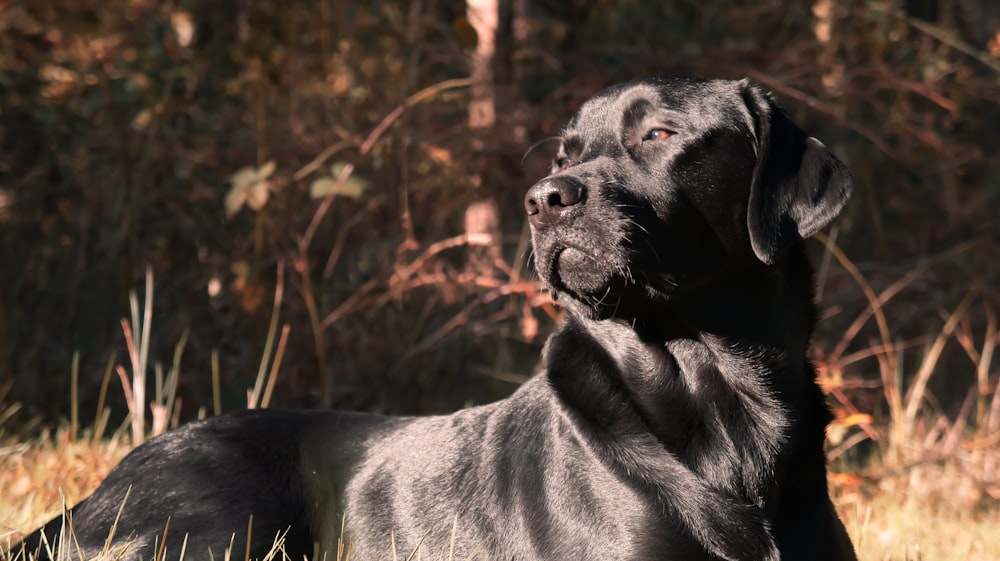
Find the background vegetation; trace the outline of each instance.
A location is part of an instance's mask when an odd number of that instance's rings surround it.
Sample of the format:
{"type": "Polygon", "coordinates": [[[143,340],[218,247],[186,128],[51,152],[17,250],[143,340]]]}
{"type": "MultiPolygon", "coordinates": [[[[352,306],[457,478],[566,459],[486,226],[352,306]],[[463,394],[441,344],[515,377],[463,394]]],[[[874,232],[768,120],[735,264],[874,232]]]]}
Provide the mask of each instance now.
{"type": "MultiPolygon", "coordinates": [[[[607,85],[656,72],[753,79],[777,95],[800,123],[848,162],[858,183],[857,195],[835,227],[811,246],[820,266],[824,315],[813,356],[839,418],[829,435],[838,498],[858,536],[895,547],[870,552],[916,559],[906,521],[883,514],[915,502],[945,523],[973,529],[958,558],[1000,558],[1000,546],[986,534],[1000,498],[1000,404],[996,310],[1000,301],[1000,5],[988,0],[641,1],[637,0],[501,1],[494,28],[476,18],[475,3],[456,0],[221,0],[214,2],[139,0],[0,0],[0,439],[0,462],[12,479],[0,488],[0,528],[25,529],[58,501],[51,477],[33,475],[42,464],[73,470],[83,492],[122,449],[115,443],[79,464],[80,452],[48,439],[17,444],[64,417],[72,419],[61,438],[77,447],[85,425],[91,440],[118,426],[130,406],[153,416],[150,427],[132,423],[132,441],[197,414],[264,403],[410,413],[441,412],[503,396],[537,368],[539,349],[560,315],[533,282],[521,198],[548,166],[554,135],[583,99],[607,85]]],[[[916,544],[927,525],[915,524],[916,544]]]]}

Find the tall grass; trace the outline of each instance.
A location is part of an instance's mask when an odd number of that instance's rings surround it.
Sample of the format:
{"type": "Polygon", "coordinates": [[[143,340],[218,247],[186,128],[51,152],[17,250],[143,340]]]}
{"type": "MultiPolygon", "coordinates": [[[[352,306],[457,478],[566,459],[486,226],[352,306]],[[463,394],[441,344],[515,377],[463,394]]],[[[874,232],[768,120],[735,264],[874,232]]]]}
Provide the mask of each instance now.
{"type": "Polygon", "coordinates": [[[837,419],[831,427],[829,455],[834,461],[867,441],[876,444],[876,453],[855,456],[868,459],[863,465],[836,463],[845,473],[834,474],[831,482],[845,520],[854,525],[853,534],[862,559],[917,561],[927,559],[983,560],[1000,558],[1000,534],[994,532],[1000,521],[1000,386],[990,364],[1000,339],[989,293],[971,286],[950,308],[940,308],[938,328],[916,338],[903,339],[892,332],[892,301],[934,267],[974,248],[973,242],[963,243],[937,255],[929,256],[881,290],[876,290],[854,262],[829,237],[818,235],[819,241],[859,288],[868,304],[843,332],[830,351],[820,355],[821,380],[834,401],[837,419]],[[956,360],[942,361],[948,347],[959,347],[970,362],[966,372],[973,381],[957,411],[950,412],[930,391],[936,377],[956,377],[956,360]],[[847,379],[873,386],[860,373],[875,370],[882,399],[866,409],[856,404],[865,392],[851,392],[847,379]],[[970,313],[978,303],[988,320],[977,334],[970,313]],[[855,342],[865,325],[874,320],[876,334],[866,345],[855,342]]]}
{"type": "MultiPolygon", "coordinates": [[[[152,271],[147,268],[146,289],[143,307],[134,292],[130,294],[131,321],[123,319],[121,323],[125,338],[131,373],[122,365],[109,361],[100,390],[94,425],[85,430],[79,428],[78,358],[71,365],[70,422],[53,432],[45,430],[38,436],[25,441],[6,431],[6,423],[22,409],[18,404],[3,407],[6,390],[0,389],[0,546],[7,547],[25,530],[39,525],[89,494],[128,451],[180,423],[180,401],[177,390],[182,355],[188,336],[187,330],[175,346],[171,365],[165,374],[161,363],[148,368],[154,285],[152,271]],[[107,436],[106,431],[111,412],[105,405],[112,370],[116,372],[128,407],[128,417],[119,429],[107,436]],[[154,381],[147,419],[146,389],[149,377],[154,381]]],[[[247,408],[267,407],[271,399],[289,333],[289,325],[283,327],[272,362],[271,357],[282,297],[283,281],[280,268],[272,322],[254,386],[247,389],[247,408]]],[[[111,548],[112,527],[108,545],[100,558],[113,560],[121,557],[128,544],[111,548]]],[[[214,414],[221,413],[217,363],[213,362],[214,414]]],[[[70,538],[58,552],[58,559],[76,559],[70,538]]],[[[284,537],[277,536],[270,558],[280,558],[284,537]]],[[[64,517],[64,535],[72,536],[72,518],[64,517]]],[[[0,560],[7,561],[9,554],[0,554],[0,560]]],[[[162,559],[162,547],[156,559],[162,559]]],[[[28,423],[27,430],[36,425],[28,423]]]]}
{"type": "MultiPolygon", "coordinates": [[[[989,300],[970,288],[958,302],[941,312],[938,329],[920,338],[904,340],[892,334],[892,301],[937,263],[967,249],[966,245],[927,259],[879,291],[829,237],[818,236],[830,256],[857,285],[870,305],[858,313],[828,351],[819,355],[821,382],[832,398],[838,419],[831,425],[829,455],[837,467],[831,477],[832,493],[864,561],[943,559],[983,560],[1000,558],[1000,536],[993,531],[1000,523],[1000,394],[990,364],[998,342],[997,320],[989,300]],[[957,413],[949,415],[940,407],[929,388],[934,377],[949,375],[941,359],[947,346],[958,346],[968,359],[974,382],[957,413]],[[864,410],[847,383],[872,363],[877,369],[881,403],[864,410]],[[867,441],[875,444],[877,452],[867,463],[845,463],[843,457],[867,441]],[[967,317],[976,302],[984,308],[988,320],[980,333],[974,333],[967,317]],[[866,346],[855,343],[868,322],[875,322],[875,338],[866,346]],[[949,540],[940,540],[941,531],[949,534],[949,540]]],[[[128,422],[105,438],[109,412],[100,408],[93,428],[78,428],[75,382],[69,424],[53,433],[24,441],[3,432],[4,446],[0,451],[0,488],[6,496],[0,503],[0,540],[11,540],[86,495],[130,447],[178,423],[176,385],[185,337],[175,345],[172,365],[165,376],[157,363],[150,373],[147,362],[153,288],[152,274],[148,276],[142,309],[135,294],[131,298],[132,322],[122,320],[132,376],[125,376],[124,366],[114,365],[131,407],[128,422]],[[139,390],[150,376],[155,380],[147,425],[139,390]]],[[[277,334],[284,286],[283,271],[279,268],[271,322],[254,385],[247,390],[247,408],[268,406],[290,330],[288,324],[277,334]]],[[[112,367],[109,362],[99,400],[103,405],[112,367]]],[[[0,431],[17,408],[0,411],[0,431]]],[[[350,543],[343,543],[337,559],[350,560],[350,543]]],[[[282,540],[278,536],[271,557],[280,558],[282,540]]],[[[219,395],[215,395],[215,412],[219,413],[219,395]]],[[[218,380],[217,367],[213,367],[213,379],[218,380]]],[[[72,380],[78,367],[74,361],[72,380]]]]}

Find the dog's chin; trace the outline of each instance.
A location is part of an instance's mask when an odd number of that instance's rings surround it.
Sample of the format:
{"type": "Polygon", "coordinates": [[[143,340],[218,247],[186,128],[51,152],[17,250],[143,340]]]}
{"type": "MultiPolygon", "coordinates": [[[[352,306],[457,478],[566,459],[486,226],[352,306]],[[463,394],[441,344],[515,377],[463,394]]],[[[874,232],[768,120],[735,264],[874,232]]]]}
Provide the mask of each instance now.
{"type": "Polygon", "coordinates": [[[600,298],[601,294],[607,293],[614,277],[612,267],[574,248],[562,248],[556,250],[549,268],[546,280],[555,291],[572,295],[576,295],[579,299],[600,298]]]}
{"type": "Polygon", "coordinates": [[[575,311],[593,319],[607,319],[615,317],[632,318],[642,315],[670,301],[678,286],[676,279],[673,275],[659,273],[653,274],[641,272],[626,275],[624,271],[632,271],[630,266],[616,266],[609,262],[598,263],[592,258],[574,249],[564,249],[556,252],[544,277],[545,282],[552,291],[554,298],[575,311]]]}

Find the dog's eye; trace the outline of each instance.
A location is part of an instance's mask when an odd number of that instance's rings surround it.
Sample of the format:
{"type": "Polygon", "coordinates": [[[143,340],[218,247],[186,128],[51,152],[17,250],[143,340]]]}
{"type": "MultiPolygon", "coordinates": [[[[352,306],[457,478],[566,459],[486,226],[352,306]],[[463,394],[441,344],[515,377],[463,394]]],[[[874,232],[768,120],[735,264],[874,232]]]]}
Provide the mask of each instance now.
{"type": "Polygon", "coordinates": [[[671,136],[671,132],[665,129],[661,128],[653,128],[645,134],[645,136],[641,139],[644,141],[651,141],[664,140],[671,136]]]}
{"type": "Polygon", "coordinates": [[[569,167],[572,161],[567,157],[556,158],[555,163],[556,167],[560,169],[565,169],[569,167]]]}

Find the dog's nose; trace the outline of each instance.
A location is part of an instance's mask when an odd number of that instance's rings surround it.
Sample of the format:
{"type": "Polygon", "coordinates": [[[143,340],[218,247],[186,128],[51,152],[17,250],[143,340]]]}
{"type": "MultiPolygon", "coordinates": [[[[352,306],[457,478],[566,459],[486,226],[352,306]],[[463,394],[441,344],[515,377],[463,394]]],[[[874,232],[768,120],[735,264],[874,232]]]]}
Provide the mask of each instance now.
{"type": "Polygon", "coordinates": [[[525,209],[531,222],[549,223],[557,220],[569,209],[583,200],[585,192],[585,186],[579,181],[570,177],[551,177],[542,180],[529,189],[524,199],[525,209]]]}

